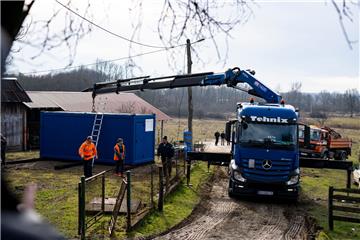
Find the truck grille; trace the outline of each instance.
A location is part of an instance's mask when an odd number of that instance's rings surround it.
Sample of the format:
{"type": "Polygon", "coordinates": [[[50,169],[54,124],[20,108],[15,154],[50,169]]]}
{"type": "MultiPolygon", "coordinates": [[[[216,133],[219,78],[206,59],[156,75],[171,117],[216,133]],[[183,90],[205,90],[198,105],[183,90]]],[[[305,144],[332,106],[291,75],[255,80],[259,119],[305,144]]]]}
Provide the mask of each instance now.
{"type": "Polygon", "coordinates": [[[243,175],[246,179],[250,179],[254,181],[263,182],[283,182],[287,181],[291,170],[292,162],[291,160],[271,160],[272,164],[271,168],[267,170],[263,168],[262,164],[263,164],[264,159],[255,159],[255,167],[253,168],[249,168],[249,159],[242,159],[241,162],[241,167],[243,170],[243,175]]]}

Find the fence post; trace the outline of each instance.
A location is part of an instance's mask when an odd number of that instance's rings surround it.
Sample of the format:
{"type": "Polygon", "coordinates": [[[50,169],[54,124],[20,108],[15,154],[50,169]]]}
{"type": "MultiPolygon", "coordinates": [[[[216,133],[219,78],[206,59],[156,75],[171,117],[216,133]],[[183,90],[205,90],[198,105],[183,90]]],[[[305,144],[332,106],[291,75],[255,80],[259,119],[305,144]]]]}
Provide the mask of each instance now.
{"type": "Polygon", "coordinates": [[[79,221],[80,225],[79,229],[80,235],[80,239],[83,240],[85,239],[86,226],[85,225],[85,176],[81,176],[81,181],[79,185],[80,187],[79,207],[79,221]]]}
{"type": "MultiPolygon", "coordinates": [[[[163,171],[165,172],[164,177],[165,175],[165,192],[167,193],[169,188],[170,182],[169,168],[168,164],[169,164],[167,161],[163,167],[163,171]]],[[[171,165],[170,167],[172,167],[171,165]]]]}
{"type": "Polygon", "coordinates": [[[176,177],[178,177],[178,173],[179,175],[178,170],[178,158],[179,157],[175,158],[176,170],[176,177]]]}
{"type": "Polygon", "coordinates": [[[105,211],[105,172],[102,176],[102,201],[101,205],[102,203],[101,207],[103,214],[105,211]]]}
{"type": "Polygon", "coordinates": [[[332,186],[329,187],[328,205],[328,220],[329,228],[332,232],[333,228],[333,192],[334,190],[332,186]]]}
{"type": "Polygon", "coordinates": [[[78,185],[78,235],[82,234],[81,233],[81,207],[82,200],[81,199],[81,182],[79,182],[78,185]]]}
{"type": "Polygon", "coordinates": [[[187,182],[187,186],[190,186],[190,179],[191,165],[191,160],[188,159],[187,162],[187,170],[186,174],[187,182]]]}
{"type": "Polygon", "coordinates": [[[158,205],[158,209],[159,211],[163,211],[163,203],[164,199],[163,194],[164,196],[164,191],[163,174],[163,167],[161,166],[159,166],[159,190],[158,205]]]}
{"type": "Polygon", "coordinates": [[[184,168],[183,172],[185,176],[186,173],[186,153],[184,153],[184,167],[183,170],[184,168]]]}
{"type": "Polygon", "coordinates": [[[127,172],[126,170],[127,178],[127,230],[128,232],[131,228],[131,172],[129,169],[127,172]]]}
{"type": "Polygon", "coordinates": [[[347,188],[349,188],[350,190],[351,186],[351,175],[352,169],[350,168],[351,169],[347,169],[347,188]]]}
{"type": "Polygon", "coordinates": [[[150,183],[151,185],[150,187],[151,193],[150,199],[151,203],[151,207],[155,206],[154,205],[154,180],[153,171],[154,169],[152,164],[151,167],[151,179],[150,183]]]}

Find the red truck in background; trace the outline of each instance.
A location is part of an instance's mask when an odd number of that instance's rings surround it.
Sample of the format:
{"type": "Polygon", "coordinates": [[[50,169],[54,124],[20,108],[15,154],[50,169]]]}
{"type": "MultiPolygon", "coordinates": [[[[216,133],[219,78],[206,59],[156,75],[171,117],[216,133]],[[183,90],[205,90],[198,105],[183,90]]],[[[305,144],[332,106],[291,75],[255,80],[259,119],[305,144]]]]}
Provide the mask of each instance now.
{"type": "Polygon", "coordinates": [[[300,156],[305,157],[309,157],[327,159],[346,160],[349,155],[351,155],[351,151],[352,143],[351,139],[347,138],[343,138],[339,133],[329,127],[319,127],[312,125],[308,126],[310,129],[310,143],[305,148],[304,139],[304,133],[305,125],[299,125],[299,138],[300,156]]]}

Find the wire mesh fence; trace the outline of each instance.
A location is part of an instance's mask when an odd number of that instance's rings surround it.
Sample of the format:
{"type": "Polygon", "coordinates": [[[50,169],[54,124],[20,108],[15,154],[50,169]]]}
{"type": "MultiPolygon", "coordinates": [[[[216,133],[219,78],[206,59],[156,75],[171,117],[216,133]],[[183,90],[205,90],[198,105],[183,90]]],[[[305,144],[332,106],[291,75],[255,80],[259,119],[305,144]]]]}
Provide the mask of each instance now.
{"type": "Polygon", "coordinates": [[[78,199],[79,203],[78,222],[78,233],[81,237],[81,239],[85,239],[86,230],[94,225],[102,217],[105,212],[105,170],[91,177],[86,179],[83,175],[78,185],[78,199]]]}
{"type": "MultiPolygon", "coordinates": [[[[108,233],[110,222],[112,231],[115,237],[118,237],[130,230],[135,226],[153,209],[159,208],[159,201],[162,205],[165,197],[180,183],[182,178],[185,174],[186,163],[181,149],[175,151],[175,155],[171,162],[171,175],[165,175],[160,159],[155,159],[155,164],[151,164],[140,166],[130,169],[125,178],[115,175],[111,169],[97,176],[86,181],[84,193],[79,190],[79,202],[84,201],[84,207],[79,206],[79,216],[80,218],[82,209],[85,213],[83,223],[79,218],[79,226],[84,223],[86,228],[95,224],[96,226],[87,233],[93,237],[108,233]],[[123,181],[126,181],[126,190],[121,199],[122,201],[119,206],[119,211],[115,213],[113,211],[119,198],[119,190],[123,181]],[[101,219],[102,213],[105,213],[105,217],[101,219]],[[81,194],[83,194],[85,200],[82,200],[81,194]],[[116,218],[113,217],[116,213],[116,218]]],[[[78,188],[81,189],[81,183],[78,188]]],[[[79,233],[81,233],[80,226],[79,233]]]]}

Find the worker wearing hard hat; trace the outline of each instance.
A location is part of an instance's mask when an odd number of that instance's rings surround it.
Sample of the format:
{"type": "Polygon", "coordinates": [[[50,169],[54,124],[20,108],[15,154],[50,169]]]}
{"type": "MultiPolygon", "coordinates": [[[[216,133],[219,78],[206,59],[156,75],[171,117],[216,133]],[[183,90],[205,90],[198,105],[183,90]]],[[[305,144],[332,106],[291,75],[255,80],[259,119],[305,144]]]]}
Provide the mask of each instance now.
{"type": "Polygon", "coordinates": [[[79,154],[80,156],[83,160],[84,170],[84,174],[86,178],[91,177],[92,175],[92,159],[94,158],[98,158],[96,147],[94,143],[93,142],[92,136],[88,136],[85,142],[82,143],[79,149],[79,154]]]}
{"type": "Polygon", "coordinates": [[[125,146],[122,138],[118,138],[116,143],[114,147],[114,161],[116,162],[115,175],[123,177],[124,166],[125,154],[125,146]]]}

